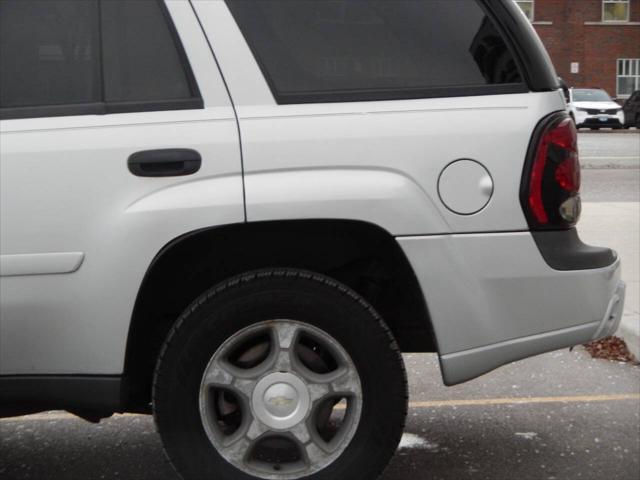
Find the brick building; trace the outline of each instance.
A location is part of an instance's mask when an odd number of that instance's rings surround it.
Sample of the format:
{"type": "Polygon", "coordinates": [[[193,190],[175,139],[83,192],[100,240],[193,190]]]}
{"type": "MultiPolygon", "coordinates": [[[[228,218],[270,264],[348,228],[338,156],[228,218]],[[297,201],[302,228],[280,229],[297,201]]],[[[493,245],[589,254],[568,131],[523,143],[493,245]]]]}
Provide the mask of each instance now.
{"type": "Polygon", "coordinates": [[[640,89],[640,0],[516,0],[530,19],[550,54],[558,73],[570,87],[599,87],[604,89],[613,97],[621,100],[628,97],[634,90],[640,89]]]}

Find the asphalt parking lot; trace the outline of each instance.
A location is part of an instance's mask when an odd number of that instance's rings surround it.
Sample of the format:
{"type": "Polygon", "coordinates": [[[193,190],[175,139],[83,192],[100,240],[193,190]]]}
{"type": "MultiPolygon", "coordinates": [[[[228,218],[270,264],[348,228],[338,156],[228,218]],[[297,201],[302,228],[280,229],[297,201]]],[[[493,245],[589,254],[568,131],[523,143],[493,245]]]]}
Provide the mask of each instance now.
{"type": "MultiPolygon", "coordinates": [[[[640,420],[640,368],[632,365],[593,359],[582,348],[572,351],[554,352],[504,367],[473,382],[450,388],[442,386],[436,356],[423,354],[406,356],[411,388],[411,407],[404,442],[381,480],[431,479],[453,480],[476,479],[504,480],[602,479],[637,480],[640,469],[640,441],[638,427],[640,420]]],[[[51,412],[23,418],[0,420],[0,477],[4,480],[48,479],[65,480],[133,479],[138,480],[178,480],[165,458],[151,418],[146,416],[116,416],[93,425],[61,412],[51,412]]]]}
{"type": "MultiPolygon", "coordinates": [[[[640,480],[640,368],[636,365],[592,359],[581,346],[572,351],[564,350],[543,355],[506,366],[467,384],[449,388],[442,386],[436,355],[405,355],[411,390],[411,406],[405,435],[401,447],[381,480],[432,479],[546,480],[577,479],[640,480]]],[[[96,480],[101,479],[178,480],[164,455],[151,418],[146,416],[117,415],[95,426],[63,412],[49,412],[27,417],[0,420],[0,480],[96,480]]],[[[635,209],[640,199],[640,157],[634,148],[640,149],[640,134],[581,134],[581,149],[586,158],[602,158],[600,168],[586,170],[583,175],[585,212],[595,211],[597,206],[632,205],[635,209]],[[612,146],[604,151],[599,142],[591,143],[596,136],[612,146]],[[616,160],[625,164],[619,169],[603,168],[616,160]]],[[[614,217],[600,223],[600,218],[585,219],[593,235],[624,244],[631,262],[637,262],[640,246],[629,238],[638,228],[638,219],[631,225],[614,217]]],[[[634,276],[628,283],[634,289],[640,289],[634,276]]],[[[635,305],[628,315],[639,314],[635,305]]],[[[637,276],[637,267],[631,273],[637,276]]]]}

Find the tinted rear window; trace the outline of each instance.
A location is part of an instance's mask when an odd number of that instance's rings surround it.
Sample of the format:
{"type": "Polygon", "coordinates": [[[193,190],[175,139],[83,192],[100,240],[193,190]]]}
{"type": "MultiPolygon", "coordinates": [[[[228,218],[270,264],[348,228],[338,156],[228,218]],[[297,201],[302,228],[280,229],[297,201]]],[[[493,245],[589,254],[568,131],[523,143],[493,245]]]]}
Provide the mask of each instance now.
{"type": "Polygon", "coordinates": [[[100,101],[99,31],[96,27],[98,18],[98,0],[34,0],[12,1],[0,0],[0,106],[8,107],[87,103],[100,101]]]}
{"type": "Polygon", "coordinates": [[[228,5],[255,55],[277,99],[283,103],[293,103],[338,94],[343,100],[433,96],[428,91],[448,89],[459,94],[471,93],[483,87],[501,85],[522,85],[523,81],[515,60],[491,19],[475,0],[295,0],[227,0],[228,5]]]}
{"type": "Polygon", "coordinates": [[[109,0],[102,3],[105,92],[106,102],[166,100],[191,98],[189,83],[163,13],[156,1],[109,0]]]}
{"type": "Polygon", "coordinates": [[[202,108],[202,100],[181,45],[163,3],[157,0],[0,0],[0,118],[23,118],[43,116],[93,114],[138,111],[202,108]]]}

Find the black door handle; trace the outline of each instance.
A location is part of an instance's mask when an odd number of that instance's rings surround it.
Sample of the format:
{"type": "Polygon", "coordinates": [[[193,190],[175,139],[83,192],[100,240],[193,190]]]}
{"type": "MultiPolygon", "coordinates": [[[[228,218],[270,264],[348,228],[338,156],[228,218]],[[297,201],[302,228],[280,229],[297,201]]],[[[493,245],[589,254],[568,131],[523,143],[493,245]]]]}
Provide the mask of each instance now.
{"type": "Polygon", "coordinates": [[[137,176],[146,177],[156,177],[179,176],[189,175],[197,172],[200,168],[202,163],[200,154],[196,151],[191,149],[163,149],[159,150],[150,150],[138,152],[131,155],[128,160],[128,167],[131,173],[137,176]]]}

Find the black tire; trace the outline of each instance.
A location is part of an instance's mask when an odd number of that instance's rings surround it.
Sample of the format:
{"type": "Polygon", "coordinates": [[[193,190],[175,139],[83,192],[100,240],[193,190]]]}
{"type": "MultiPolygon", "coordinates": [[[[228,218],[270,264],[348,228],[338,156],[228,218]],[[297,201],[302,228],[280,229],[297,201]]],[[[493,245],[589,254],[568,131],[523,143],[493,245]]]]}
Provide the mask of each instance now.
{"type": "Polygon", "coordinates": [[[243,274],[213,288],[202,295],[182,314],[169,334],[157,362],[153,387],[153,405],[155,420],[167,454],[174,467],[185,480],[205,479],[220,480],[254,480],[261,477],[242,472],[222,457],[209,441],[201,420],[198,403],[202,375],[210,359],[223,343],[238,332],[260,321],[276,319],[295,319],[312,325],[331,335],[350,355],[361,378],[363,405],[362,416],[354,437],[342,455],[325,469],[304,478],[308,480],[370,480],[378,478],[397,449],[404,428],[408,404],[407,380],[402,358],[394,338],[382,319],[366,301],[349,288],[325,276],[297,270],[279,269],[243,274]]]}
{"type": "Polygon", "coordinates": [[[635,123],[635,127],[638,129],[640,129],[640,114],[637,114],[636,116],[635,123]]]}

